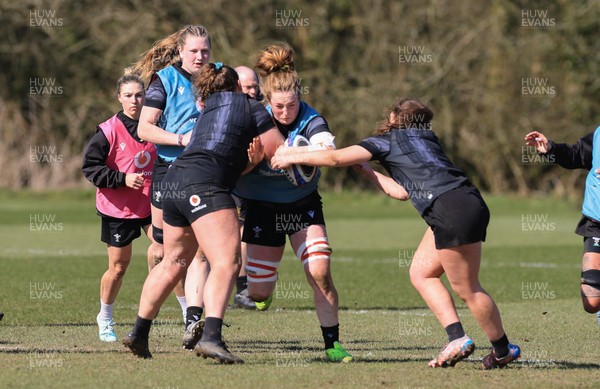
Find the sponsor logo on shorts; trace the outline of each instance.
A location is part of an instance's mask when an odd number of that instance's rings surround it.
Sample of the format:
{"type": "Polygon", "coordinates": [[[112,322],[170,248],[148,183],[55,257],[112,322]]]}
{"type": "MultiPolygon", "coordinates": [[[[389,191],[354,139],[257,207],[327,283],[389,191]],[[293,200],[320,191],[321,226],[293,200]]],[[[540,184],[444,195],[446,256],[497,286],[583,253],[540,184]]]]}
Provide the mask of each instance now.
{"type": "Polygon", "coordinates": [[[252,230],[254,233],[254,238],[259,238],[260,234],[260,233],[262,230],[262,228],[258,226],[255,226],[252,230]]]}
{"type": "Polygon", "coordinates": [[[592,237],[593,241],[593,246],[596,247],[600,247],[600,237],[592,237]]]}
{"type": "Polygon", "coordinates": [[[149,152],[147,151],[139,151],[134,157],[134,164],[137,168],[141,169],[145,167],[149,164],[151,160],[151,156],[149,152]]]}
{"type": "Polygon", "coordinates": [[[114,234],[116,244],[117,243],[121,242],[120,241],[121,235],[117,233],[118,234],[114,234]]]}
{"type": "Polygon", "coordinates": [[[315,211],[312,210],[307,212],[310,217],[313,218],[314,218],[315,211]]]}
{"type": "Polygon", "coordinates": [[[190,204],[195,207],[199,205],[201,202],[201,200],[199,196],[197,195],[192,195],[189,200],[190,204]]]}
{"type": "Polygon", "coordinates": [[[191,213],[194,213],[207,207],[207,204],[202,204],[201,206],[201,198],[197,195],[191,195],[189,199],[190,204],[194,207],[191,211],[191,213]]]}

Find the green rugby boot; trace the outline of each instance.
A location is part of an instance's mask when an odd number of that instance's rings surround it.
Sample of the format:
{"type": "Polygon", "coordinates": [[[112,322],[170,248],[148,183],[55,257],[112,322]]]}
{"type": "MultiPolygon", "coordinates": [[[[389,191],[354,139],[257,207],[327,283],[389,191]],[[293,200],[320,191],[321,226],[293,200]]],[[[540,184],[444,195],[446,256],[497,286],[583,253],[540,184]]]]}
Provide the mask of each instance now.
{"type": "Polygon", "coordinates": [[[339,362],[346,363],[351,362],[353,358],[351,354],[350,354],[342,347],[340,343],[336,341],[333,348],[327,349],[326,352],[328,359],[333,362],[339,362]]]}
{"type": "Polygon", "coordinates": [[[266,311],[269,307],[271,304],[273,300],[273,295],[270,295],[267,299],[261,302],[255,302],[256,308],[259,311],[266,311]]]}

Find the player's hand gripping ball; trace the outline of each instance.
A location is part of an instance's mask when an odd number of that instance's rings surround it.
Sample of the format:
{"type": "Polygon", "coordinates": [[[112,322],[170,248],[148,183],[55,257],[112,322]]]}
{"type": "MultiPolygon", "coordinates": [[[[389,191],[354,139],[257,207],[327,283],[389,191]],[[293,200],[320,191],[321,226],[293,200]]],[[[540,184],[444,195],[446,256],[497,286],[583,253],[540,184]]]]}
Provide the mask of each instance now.
{"type": "MultiPolygon", "coordinates": [[[[311,181],[315,176],[317,171],[317,167],[298,164],[292,164],[287,168],[282,170],[290,182],[297,186],[301,186],[305,185],[311,181]]],[[[297,135],[292,139],[288,138],[285,143],[285,147],[308,146],[310,145],[309,140],[305,137],[301,135],[297,135]]]]}

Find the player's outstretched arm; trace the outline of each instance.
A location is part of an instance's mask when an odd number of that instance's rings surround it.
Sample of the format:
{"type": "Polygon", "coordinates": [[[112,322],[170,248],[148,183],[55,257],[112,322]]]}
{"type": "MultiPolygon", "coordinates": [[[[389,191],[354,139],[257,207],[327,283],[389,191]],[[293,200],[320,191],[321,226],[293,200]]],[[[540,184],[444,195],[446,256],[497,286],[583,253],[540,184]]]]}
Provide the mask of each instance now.
{"type": "Polygon", "coordinates": [[[580,139],[574,144],[556,143],[546,138],[545,135],[537,131],[532,131],[525,136],[525,141],[528,146],[534,146],[539,153],[552,155],[554,162],[564,168],[571,169],[575,169],[584,168],[589,170],[592,166],[592,153],[594,132],[588,134],[580,139]]]}
{"type": "Polygon", "coordinates": [[[349,166],[363,162],[367,162],[372,158],[372,154],[361,146],[354,145],[345,148],[334,150],[323,150],[311,151],[311,146],[297,147],[280,147],[271,161],[271,165],[275,168],[283,169],[288,167],[293,164],[302,164],[312,166],[325,166],[338,167],[349,166]]]}
{"type": "Polygon", "coordinates": [[[387,195],[392,198],[403,201],[409,200],[410,196],[403,186],[399,184],[392,178],[376,171],[372,169],[368,162],[363,162],[354,166],[354,169],[363,175],[367,179],[376,185],[387,195]]]}

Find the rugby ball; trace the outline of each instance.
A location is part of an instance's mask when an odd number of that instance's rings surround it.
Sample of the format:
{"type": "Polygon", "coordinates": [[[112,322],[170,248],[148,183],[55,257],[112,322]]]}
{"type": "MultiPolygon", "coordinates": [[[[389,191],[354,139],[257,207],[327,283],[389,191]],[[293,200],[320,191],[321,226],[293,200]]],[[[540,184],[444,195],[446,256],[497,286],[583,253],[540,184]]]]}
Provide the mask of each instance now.
{"type": "MultiPolygon", "coordinates": [[[[294,164],[283,170],[284,174],[288,179],[292,183],[297,186],[301,186],[305,185],[311,181],[315,177],[317,170],[317,168],[313,166],[302,165],[298,164],[294,164]]],[[[310,144],[309,140],[305,137],[301,135],[296,135],[292,138],[288,138],[285,143],[286,147],[309,146],[310,144]]]]}

